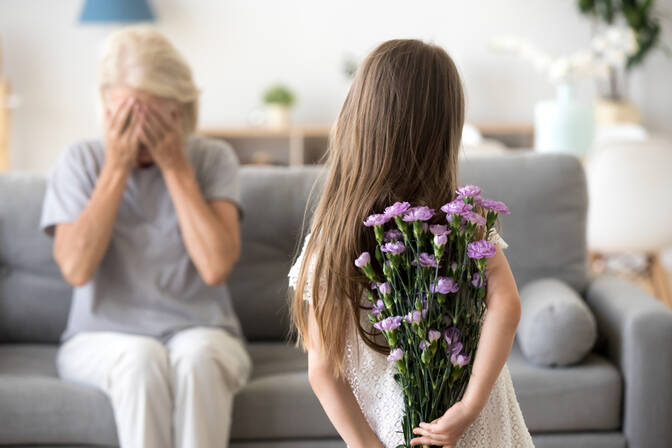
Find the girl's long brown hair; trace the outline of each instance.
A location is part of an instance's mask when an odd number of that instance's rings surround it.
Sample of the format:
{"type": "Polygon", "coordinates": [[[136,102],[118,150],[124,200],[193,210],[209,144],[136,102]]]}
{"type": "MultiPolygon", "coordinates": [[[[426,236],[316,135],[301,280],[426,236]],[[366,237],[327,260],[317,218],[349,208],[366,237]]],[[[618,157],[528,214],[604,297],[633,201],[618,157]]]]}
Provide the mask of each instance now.
{"type": "Polygon", "coordinates": [[[303,299],[308,275],[313,275],[312,303],[323,353],[331,360],[335,376],[342,373],[346,330],[354,323],[362,339],[374,349],[384,354],[389,349],[376,343],[372,336],[360,323],[361,299],[369,283],[354,265],[354,259],[363,251],[375,247],[372,233],[361,222],[372,212],[380,213],[387,206],[397,201],[408,201],[415,205],[424,204],[436,209],[453,198],[457,180],[457,163],[464,118],[464,95],[458,71],[453,61],[442,48],[415,40],[391,40],[380,45],[370,54],[359,68],[334,127],[326,156],[328,169],[322,194],[312,218],[311,237],[306,247],[295,290],[291,302],[291,317],[298,334],[298,343],[307,346],[308,318],[309,307],[303,299]],[[307,272],[310,259],[316,260],[314,273],[307,272]]]}

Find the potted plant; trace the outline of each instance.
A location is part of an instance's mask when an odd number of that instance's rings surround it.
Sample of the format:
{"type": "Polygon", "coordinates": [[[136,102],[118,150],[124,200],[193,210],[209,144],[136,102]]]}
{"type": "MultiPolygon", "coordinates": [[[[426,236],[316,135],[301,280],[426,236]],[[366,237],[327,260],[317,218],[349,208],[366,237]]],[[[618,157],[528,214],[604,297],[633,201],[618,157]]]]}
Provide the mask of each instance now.
{"type": "Polygon", "coordinates": [[[290,110],[295,101],[295,96],[287,86],[280,84],[275,84],[268,88],[263,95],[263,100],[266,106],[268,115],[268,125],[274,128],[281,128],[288,127],[290,122],[290,110]]]}
{"type": "Polygon", "coordinates": [[[596,101],[596,122],[601,123],[628,122],[638,123],[642,120],[638,109],[627,99],[627,79],[630,71],[643,63],[645,59],[660,43],[660,25],[653,8],[654,0],[577,0],[579,11],[594,20],[597,33],[603,35],[593,38],[593,47],[594,51],[604,54],[608,65],[606,79],[597,82],[600,96],[596,101]],[[625,29],[630,32],[614,31],[619,24],[621,30],[625,29]],[[606,27],[613,31],[605,33],[601,31],[606,27]]]}

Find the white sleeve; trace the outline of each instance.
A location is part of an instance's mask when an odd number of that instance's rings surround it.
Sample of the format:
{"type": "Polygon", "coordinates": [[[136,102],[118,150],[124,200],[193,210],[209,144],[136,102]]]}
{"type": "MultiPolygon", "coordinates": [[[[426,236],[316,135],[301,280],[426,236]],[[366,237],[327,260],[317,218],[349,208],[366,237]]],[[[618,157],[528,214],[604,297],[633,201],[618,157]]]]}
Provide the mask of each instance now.
{"type": "Polygon", "coordinates": [[[498,246],[503,250],[503,249],[507,249],[509,246],[507,242],[500,236],[496,229],[493,228],[490,233],[488,239],[488,241],[498,246]]]}
{"type": "MultiPolygon", "coordinates": [[[[289,288],[296,289],[298,281],[299,272],[303,263],[305,250],[309,240],[310,234],[305,237],[303,246],[301,251],[295,262],[290,269],[288,274],[289,284],[289,288]]],[[[313,273],[315,264],[313,259],[310,264],[303,296],[304,300],[312,304],[313,273]]]]}

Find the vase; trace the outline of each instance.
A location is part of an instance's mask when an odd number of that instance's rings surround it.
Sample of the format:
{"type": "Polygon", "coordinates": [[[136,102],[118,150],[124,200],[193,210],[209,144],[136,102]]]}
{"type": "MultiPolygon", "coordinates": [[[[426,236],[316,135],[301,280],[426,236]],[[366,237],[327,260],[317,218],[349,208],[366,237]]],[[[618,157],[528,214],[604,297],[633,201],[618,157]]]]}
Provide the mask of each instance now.
{"type": "Polygon", "coordinates": [[[266,106],[267,112],[268,122],[268,126],[275,129],[280,129],[289,127],[290,121],[290,109],[288,106],[277,104],[269,104],[266,106]]]}
{"type": "Polygon", "coordinates": [[[536,104],[534,112],[535,150],[541,152],[556,152],[573,154],[580,157],[584,155],[592,145],[595,131],[595,121],[593,108],[591,104],[580,101],[576,96],[575,86],[570,83],[564,83],[556,86],[556,99],[542,101],[536,104]]]}

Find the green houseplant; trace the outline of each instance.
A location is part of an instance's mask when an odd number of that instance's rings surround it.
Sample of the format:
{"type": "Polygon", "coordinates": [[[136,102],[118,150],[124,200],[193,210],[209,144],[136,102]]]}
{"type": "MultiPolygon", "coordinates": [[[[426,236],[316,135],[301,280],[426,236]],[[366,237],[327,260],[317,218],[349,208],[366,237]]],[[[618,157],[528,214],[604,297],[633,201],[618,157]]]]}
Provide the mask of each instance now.
{"type": "Polygon", "coordinates": [[[640,122],[640,114],[634,106],[627,101],[626,92],[627,75],[629,71],[641,65],[649,54],[660,45],[661,26],[655,11],[653,0],[576,0],[580,12],[592,18],[597,27],[612,27],[620,25],[628,28],[632,33],[636,47],[621,63],[610,64],[607,81],[599,86],[601,98],[596,101],[596,114],[598,123],[623,121],[640,122]]]}
{"type": "Polygon", "coordinates": [[[289,126],[290,118],[290,112],[291,108],[295,102],[295,97],[292,91],[286,86],[282,84],[274,84],[267,89],[263,95],[263,100],[266,106],[268,114],[268,120],[269,126],[276,128],[281,128],[289,126]]]}
{"type": "Polygon", "coordinates": [[[637,51],[628,58],[626,68],[631,69],[642,63],[645,58],[659,43],[661,27],[653,9],[654,0],[578,0],[578,5],[581,12],[607,24],[612,25],[620,20],[624,20],[634,33],[638,47],[637,51]]]}

